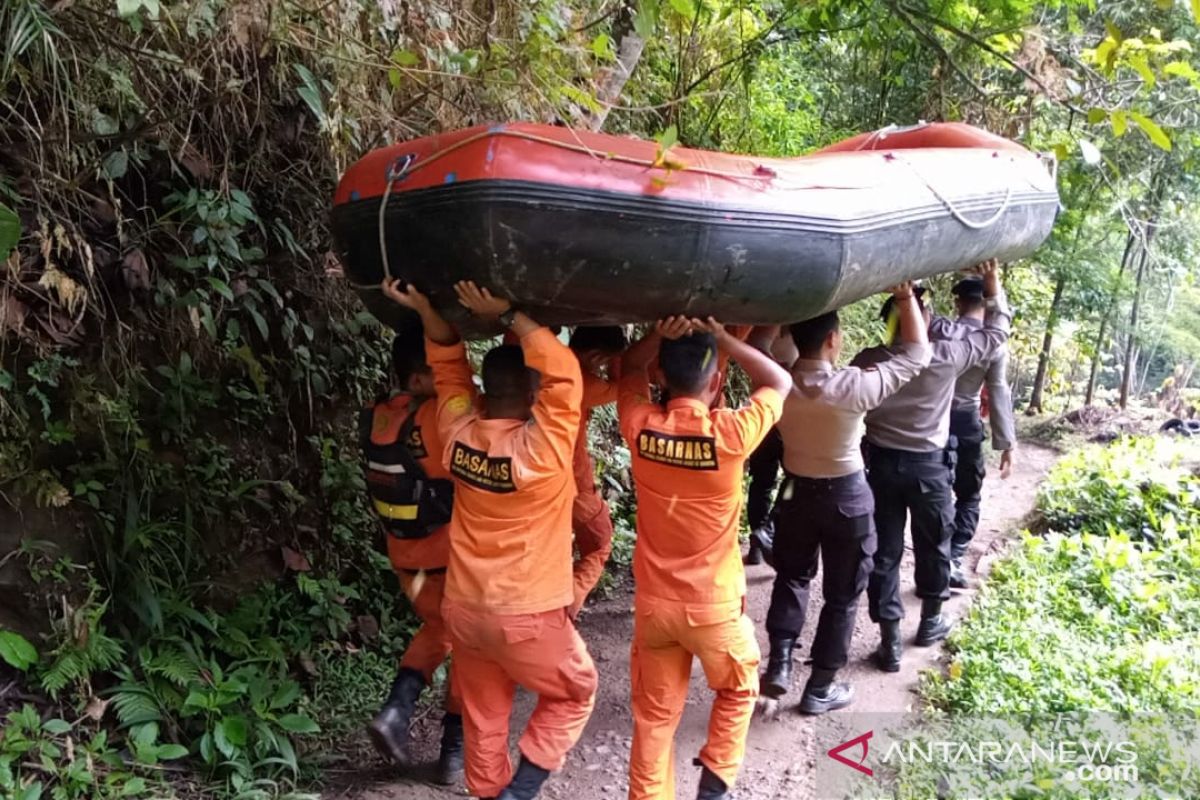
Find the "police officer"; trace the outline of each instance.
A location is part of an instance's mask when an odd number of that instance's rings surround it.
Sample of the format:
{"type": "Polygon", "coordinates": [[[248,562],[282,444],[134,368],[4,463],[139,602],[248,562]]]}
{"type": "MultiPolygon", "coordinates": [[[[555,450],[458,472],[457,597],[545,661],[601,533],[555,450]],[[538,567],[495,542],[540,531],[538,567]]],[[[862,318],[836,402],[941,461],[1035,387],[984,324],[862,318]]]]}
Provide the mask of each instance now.
{"type": "Polygon", "coordinates": [[[802,713],[817,714],[847,706],[853,701],[853,687],[833,680],[845,662],[854,629],[858,599],[866,587],[876,545],[871,492],[864,474],[860,442],[863,416],[901,388],[929,363],[930,353],[924,322],[910,282],[891,290],[900,315],[900,344],[891,356],[870,369],[834,367],[843,342],[836,310],[789,327],[800,356],[792,370],[793,383],[777,428],[782,440],[785,478],[776,508],[774,560],[777,572],[767,623],[771,652],[761,692],[775,698],[789,691],[792,651],[805,620],[810,582],[816,576],[819,555],[823,570],[823,604],[812,648],[813,669],[799,704],[802,713]]]}
{"type": "MultiPolygon", "coordinates": [[[[967,584],[960,562],[978,526],[982,483],[986,473],[986,457],[983,445],[985,434],[981,416],[981,387],[987,387],[992,448],[1000,453],[1000,475],[1006,479],[1011,472],[1016,440],[1011,393],[1007,379],[1008,349],[1005,345],[990,362],[968,369],[956,382],[950,420],[950,433],[956,444],[956,472],[953,487],[955,498],[954,532],[951,543],[952,562],[950,583],[953,588],[965,588],[967,584]]],[[[985,311],[984,285],[981,279],[971,276],[960,281],[952,288],[958,319],[935,317],[930,327],[930,339],[959,339],[983,326],[985,311]]]]}
{"type": "MultiPolygon", "coordinates": [[[[881,626],[881,645],[875,656],[878,666],[886,672],[899,672],[901,652],[899,625],[903,612],[899,583],[899,568],[904,549],[906,519],[910,513],[917,593],[922,599],[921,621],[915,643],[925,647],[945,638],[952,627],[941,614],[942,602],[949,597],[950,549],[953,515],[951,484],[953,477],[953,452],[948,450],[950,411],[956,379],[966,370],[991,360],[1007,340],[1010,317],[997,276],[995,261],[988,261],[976,268],[983,278],[987,312],[983,327],[959,340],[934,342],[930,364],[913,380],[865,416],[868,480],[874,495],[878,545],[868,586],[869,617],[881,626]]],[[[895,354],[892,346],[878,346],[862,351],[853,362],[854,366],[872,367],[895,354]]],[[[892,297],[882,308],[883,319],[890,321],[896,301],[892,297]]],[[[927,325],[931,313],[921,304],[927,325]]],[[[922,292],[915,292],[919,305],[922,292]]]]}

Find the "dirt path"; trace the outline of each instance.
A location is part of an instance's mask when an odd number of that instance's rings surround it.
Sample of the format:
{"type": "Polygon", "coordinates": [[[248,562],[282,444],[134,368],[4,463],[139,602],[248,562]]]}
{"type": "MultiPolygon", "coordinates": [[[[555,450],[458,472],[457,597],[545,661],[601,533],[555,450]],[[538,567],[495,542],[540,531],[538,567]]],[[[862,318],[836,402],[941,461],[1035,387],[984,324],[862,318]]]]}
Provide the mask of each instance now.
{"type": "MultiPolygon", "coordinates": [[[[627,789],[626,767],[631,733],[628,654],[632,631],[632,590],[624,590],[586,608],[579,626],[601,673],[596,708],[581,742],[570,755],[565,769],[548,782],[541,796],[556,800],[624,797],[627,789]]],[[[786,705],[774,721],[756,717],[750,732],[747,757],[735,794],[741,800],[803,799],[810,796],[814,761],[812,746],[813,721],[786,705]]],[[[984,484],[981,526],[966,558],[970,578],[999,553],[1009,532],[1032,510],[1038,484],[1057,456],[1054,451],[1028,444],[1022,446],[1013,476],[1005,482],[993,475],[984,484]]],[[[938,667],[941,649],[906,646],[901,673],[888,675],[875,670],[867,660],[878,641],[877,629],[868,621],[864,598],[848,666],[839,676],[854,683],[857,695],[854,711],[901,712],[912,709],[920,670],[938,667]]],[[[466,795],[463,787],[441,788],[427,785],[420,775],[397,779],[393,772],[373,764],[351,775],[338,788],[328,790],[322,797],[364,800],[442,800],[466,795]]],[[[711,696],[697,662],[693,670],[692,689],[676,739],[678,797],[693,797],[699,771],[690,764],[704,741],[711,696]]],[[[748,607],[757,626],[764,658],[768,648],[763,628],[774,572],[764,565],[747,569],[749,589],[748,607]]],[[[902,626],[906,642],[911,642],[918,622],[920,600],[913,594],[911,550],[907,551],[903,571],[903,585],[907,614],[902,626]]],[[[436,757],[438,726],[431,717],[413,732],[420,742],[414,750],[431,761],[436,757]]],[[[796,652],[807,655],[821,600],[819,578],[814,583],[808,623],[796,652]]],[[[957,592],[945,608],[955,618],[963,616],[974,591],[957,592]]],[[[520,732],[531,709],[530,696],[520,695],[512,729],[520,732]]],[[[789,704],[794,707],[808,670],[799,664],[789,704]]]]}

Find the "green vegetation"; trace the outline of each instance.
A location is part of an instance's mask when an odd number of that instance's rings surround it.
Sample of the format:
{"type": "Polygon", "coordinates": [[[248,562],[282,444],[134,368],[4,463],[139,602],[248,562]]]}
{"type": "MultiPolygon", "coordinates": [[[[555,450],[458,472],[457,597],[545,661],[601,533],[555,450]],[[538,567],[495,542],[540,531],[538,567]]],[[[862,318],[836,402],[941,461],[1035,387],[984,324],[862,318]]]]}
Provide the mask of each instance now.
{"type": "MultiPolygon", "coordinates": [[[[1052,410],[1126,394],[1172,409],[1186,408],[1200,333],[1194,251],[1198,90],[1195,3],[1064,0],[949,3],[763,0],[498,0],[480,8],[432,2],[256,3],[221,0],[5,0],[0,10],[0,404],[0,662],[39,703],[12,707],[0,750],[0,792],[17,797],[295,796],[321,779],[315,766],[363,747],[351,733],[387,687],[394,656],[414,624],[390,574],[363,497],[353,412],[386,388],[387,335],[340,282],[327,226],[336,176],[373,146],[492,119],[555,120],[691,146],[790,156],[862,130],[923,119],[964,119],[1057,154],[1066,209],[1053,238],[1036,258],[1009,267],[1004,281],[1019,310],[1012,372],[1020,402],[1052,410]]],[[[629,564],[633,525],[627,458],[609,417],[599,413],[591,435],[601,479],[616,506],[615,568],[629,564]]],[[[846,355],[879,338],[871,301],[846,310],[846,355]]],[[[1132,472],[1112,503],[1139,497],[1132,472]]],[[[1147,535],[1140,527],[1127,547],[1139,554],[1147,535]]],[[[950,276],[934,282],[944,304],[950,276]]]]}
{"type": "Polygon", "coordinates": [[[1194,449],[1155,439],[1129,439],[1108,447],[1091,447],[1063,459],[1043,486],[1039,507],[1052,531],[1041,536],[1027,534],[1015,554],[997,564],[969,617],[950,641],[953,659],[946,677],[931,679],[925,693],[936,706],[957,713],[1073,712],[1082,710],[1192,712],[1200,708],[1200,531],[1200,479],[1182,459],[1197,456],[1194,449]]]}
{"type": "MultiPolygon", "coordinates": [[[[1052,765],[1007,764],[984,774],[977,769],[953,770],[956,791],[988,791],[992,796],[1074,798],[1085,788],[1091,798],[1125,797],[1131,788],[1160,797],[1190,797],[1200,790],[1200,778],[1182,766],[1194,757],[1195,716],[1200,704],[1200,490],[1195,449],[1156,439],[1128,439],[1107,447],[1089,447],[1062,460],[1043,487],[1039,507],[1051,531],[1038,537],[1027,533],[1015,552],[997,564],[967,619],[950,639],[951,662],[945,675],[929,674],[922,689],[933,715],[912,741],[1130,741],[1136,745],[1137,780],[1079,786],[1052,765]]],[[[921,797],[946,776],[920,763],[899,769],[903,797],[921,797]]]]}

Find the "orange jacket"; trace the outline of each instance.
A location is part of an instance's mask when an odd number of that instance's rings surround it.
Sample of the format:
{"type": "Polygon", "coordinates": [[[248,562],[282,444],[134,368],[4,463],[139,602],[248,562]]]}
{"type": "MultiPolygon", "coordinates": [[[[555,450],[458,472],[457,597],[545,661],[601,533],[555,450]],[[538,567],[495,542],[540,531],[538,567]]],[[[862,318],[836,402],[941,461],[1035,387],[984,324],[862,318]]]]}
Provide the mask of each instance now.
{"type": "Polygon", "coordinates": [[[634,572],[638,595],[686,603],[717,603],[740,599],[745,593],[745,579],[737,541],[742,497],[743,463],[779,418],[785,398],[771,388],[755,390],[747,406],[736,410],[710,409],[694,399],[682,398],[670,401],[665,408],[650,401],[647,377],[634,374],[621,378],[618,405],[621,431],[630,448],[638,505],[634,572]]]}
{"type": "Polygon", "coordinates": [[[582,378],[577,359],[547,328],[540,328],[521,339],[527,366],[540,372],[541,380],[530,421],[485,418],[472,404],[473,380],[463,343],[445,346],[427,340],[427,353],[438,395],[438,427],[445,445],[442,457],[456,484],[450,532],[450,558],[445,597],[463,606],[498,614],[528,614],[568,607],[572,601],[571,505],[576,492],[572,464],[581,418],[582,378]]]}
{"type": "MultiPolygon", "coordinates": [[[[419,539],[402,539],[390,535],[386,537],[389,560],[395,570],[441,569],[447,567],[449,552],[449,525],[439,528],[427,537],[419,539]]],[[[450,479],[450,475],[442,463],[441,456],[444,446],[436,425],[437,404],[432,398],[418,406],[412,431],[409,437],[409,450],[430,479],[450,479]]],[[[375,406],[370,437],[377,444],[389,444],[395,441],[409,413],[409,408],[414,398],[406,394],[399,394],[375,406]]]]}

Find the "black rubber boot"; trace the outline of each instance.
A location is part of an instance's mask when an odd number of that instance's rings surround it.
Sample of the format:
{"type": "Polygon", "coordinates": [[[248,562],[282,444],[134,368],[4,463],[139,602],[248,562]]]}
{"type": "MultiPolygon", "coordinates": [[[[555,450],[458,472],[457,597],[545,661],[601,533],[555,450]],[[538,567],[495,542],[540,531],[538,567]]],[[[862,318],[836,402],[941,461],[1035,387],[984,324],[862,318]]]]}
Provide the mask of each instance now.
{"type": "Polygon", "coordinates": [[[766,697],[777,698],[787,693],[790,689],[792,668],[792,656],[796,638],[773,638],[770,642],[770,651],[767,669],[760,682],[760,693],[766,697]]]}
{"type": "Polygon", "coordinates": [[[452,785],[457,783],[462,779],[464,768],[464,745],[462,716],[455,714],[446,713],[443,718],[443,728],[437,775],[438,782],[443,785],[452,785]]]}
{"type": "Polygon", "coordinates": [[[693,763],[701,767],[702,771],[695,800],[730,800],[731,796],[728,785],[697,759],[693,763]]]}
{"type": "Polygon", "coordinates": [[[854,700],[854,689],[850,684],[843,682],[835,682],[836,670],[814,668],[800,701],[799,709],[803,714],[817,715],[849,706],[854,700]]]}
{"type": "Polygon", "coordinates": [[[917,646],[929,646],[946,638],[954,626],[941,614],[941,600],[924,599],[922,606],[922,616],[915,640],[917,646]]]}
{"type": "Polygon", "coordinates": [[[900,634],[900,620],[881,620],[880,624],[881,642],[874,654],[874,661],[880,670],[887,672],[898,672],[900,668],[902,649],[900,634]]]}
{"type": "Polygon", "coordinates": [[[522,756],[517,770],[506,789],[498,796],[497,800],[533,800],[538,794],[542,785],[549,775],[549,771],[535,765],[522,756]]]}
{"type": "Polygon", "coordinates": [[[425,677],[418,671],[407,668],[400,668],[386,703],[368,726],[368,734],[377,751],[386,758],[401,766],[408,766],[411,762],[408,746],[409,738],[409,726],[417,701],[425,687],[425,677]]]}

